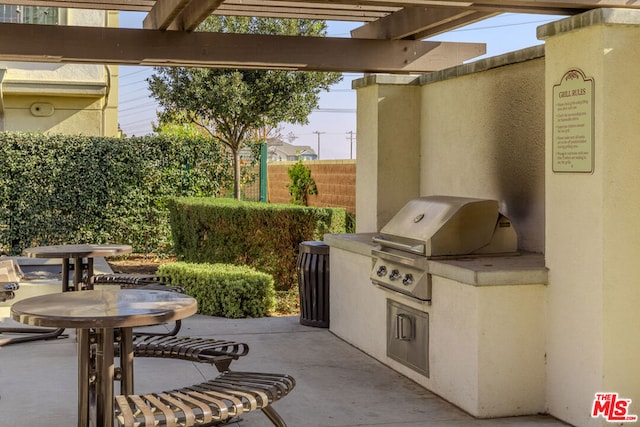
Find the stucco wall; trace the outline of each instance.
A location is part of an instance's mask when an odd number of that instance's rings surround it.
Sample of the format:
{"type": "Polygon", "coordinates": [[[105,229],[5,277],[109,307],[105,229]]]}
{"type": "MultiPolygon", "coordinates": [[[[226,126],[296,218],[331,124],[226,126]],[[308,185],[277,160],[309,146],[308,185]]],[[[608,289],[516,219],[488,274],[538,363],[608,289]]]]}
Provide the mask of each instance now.
{"type": "Polygon", "coordinates": [[[637,75],[640,59],[637,47],[640,42],[640,12],[608,9],[589,12],[545,27],[541,34],[547,44],[547,60],[545,92],[547,96],[546,257],[550,271],[548,293],[547,396],[550,413],[575,425],[586,426],[613,425],[602,418],[590,418],[595,392],[617,392],[620,398],[631,399],[630,414],[640,415],[640,341],[636,334],[640,323],[638,261],[640,257],[640,146],[638,142],[640,123],[636,118],[640,105],[640,82],[637,75]],[[553,135],[553,87],[572,69],[580,69],[587,78],[593,79],[593,145],[594,160],[592,173],[554,173],[552,169],[553,135]]]}
{"type": "Polygon", "coordinates": [[[94,98],[88,97],[50,96],[39,95],[21,96],[7,95],[4,100],[5,106],[5,112],[4,116],[5,122],[4,131],[32,131],[73,134],[96,135],[103,135],[102,103],[94,98]],[[52,106],[52,115],[38,116],[33,115],[31,108],[35,104],[52,106]]]}
{"type": "Polygon", "coordinates": [[[544,72],[545,62],[542,48],[534,48],[478,65],[486,70],[456,77],[441,72],[423,79],[421,113],[421,144],[420,195],[433,195],[438,194],[495,199],[499,200],[501,212],[512,220],[518,233],[520,250],[543,252],[544,248],[544,72]],[[517,58],[530,60],[513,63],[517,58]]]}
{"type": "MultiPolygon", "coordinates": [[[[0,68],[2,77],[0,81],[2,99],[0,99],[0,130],[13,131],[32,131],[103,136],[118,136],[117,114],[118,96],[118,66],[113,66],[86,64],[63,64],[20,62],[2,62],[0,68]]],[[[71,25],[100,26],[118,26],[118,12],[95,11],[67,9],[61,19],[71,25]]]]}
{"type": "Polygon", "coordinates": [[[357,93],[357,132],[358,136],[357,157],[359,166],[357,170],[356,209],[358,213],[356,228],[356,232],[378,232],[408,200],[419,196],[420,140],[420,88],[416,85],[415,77],[401,76],[371,75],[353,83],[354,87],[359,89],[357,93]]]}
{"type": "Polygon", "coordinates": [[[437,194],[494,199],[499,200],[501,212],[512,220],[518,233],[520,250],[544,252],[544,118],[544,49],[540,46],[419,77],[372,75],[355,81],[353,86],[358,89],[358,174],[357,203],[358,207],[357,232],[376,232],[411,198],[437,194]]]}

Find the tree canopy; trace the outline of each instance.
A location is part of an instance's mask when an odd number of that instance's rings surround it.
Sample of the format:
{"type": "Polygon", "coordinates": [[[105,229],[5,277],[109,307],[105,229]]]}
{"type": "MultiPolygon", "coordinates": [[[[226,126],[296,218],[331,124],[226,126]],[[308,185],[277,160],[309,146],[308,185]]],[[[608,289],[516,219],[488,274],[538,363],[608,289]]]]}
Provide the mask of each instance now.
{"type": "MultiPolygon", "coordinates": [[[[155,72],[148,80],[149,88],[153,97],[158,101],[161,108],[158,116],[161,123],[182,122],[192,123],[206,131],[214,142],[225,144],[233,155],[234,181],[234,196],[240,199],[240,151],[244,145],[266,139],[264,129],[276,128],[279,123],[307,124],[310,112],[318,107],[320,93],[341,80],[341,74],[335,73],[292,71],[169,67],[156,67],[155,72]]],[[[199,27],[198,31],[315,36],[321,37],[326,35],[326,22],[316,20],[211,16],[199,27]]]]}

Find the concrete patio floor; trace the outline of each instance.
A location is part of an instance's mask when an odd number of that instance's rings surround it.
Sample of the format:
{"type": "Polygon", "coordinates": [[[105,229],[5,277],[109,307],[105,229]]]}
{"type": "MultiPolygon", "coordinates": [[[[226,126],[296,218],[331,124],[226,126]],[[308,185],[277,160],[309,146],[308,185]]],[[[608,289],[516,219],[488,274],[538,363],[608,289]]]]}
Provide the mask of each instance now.
{"type": "MultiPolygon", "coordinates": [[[[196,315],[183,321],[182,335],[224,338],[248,343],[251,349],[248,355],[233,363],[231,369],[290,373],[298,383],[291,394],[273,405],[290,427],[339,426],[465,427],[470,426],[562,426],[567,425],[548,416],[534,416],[481,420],[476,419],[373,359],[335,336],[326,329],[301,326],[298,317],[281,317],[235,320],[196,315]]],[[[69,338],[12,345],[0,348],[0,427],[29,427],[42,426],[63,427],[76,425],[76,376],[77,368],[75,332],[68,330],[69,338]]],[[[135,361],[136,392],[158,391],[197,383],[217,375],[211,366],[182,361],[144,358],[135,361]]],[[[227,425],[239,427],[272,425],[262,413],[244,414],[241,419],[227,425]]]]}

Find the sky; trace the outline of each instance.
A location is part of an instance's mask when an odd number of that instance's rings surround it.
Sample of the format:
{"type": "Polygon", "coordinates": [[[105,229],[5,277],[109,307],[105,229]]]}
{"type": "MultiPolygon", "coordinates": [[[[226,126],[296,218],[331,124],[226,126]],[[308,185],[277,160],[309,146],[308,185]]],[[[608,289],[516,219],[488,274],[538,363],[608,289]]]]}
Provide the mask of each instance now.
{"type": "MultiPolygon", "coordinates": [[[[356,93],[351,88],[353,80],[361,78],[362,74],[344,72],[342,81],[331,87],[330,91],[321,93],[319,108],[309,116],[309,123],[305,125],[282,124],[281,132],[287,142],[300,146],[309,146],[317,152],[319,147],[320,160],[344,159],[355,158],[357,141],[356,126],[356,93]]],[[[543,43],[536,38],[536,27],[563,18],[558,16],[519,14],[503,14],[432,38],[427,40],[440,41],[486,43],[486,54],[473,60],[494,56],[543,43]]],[[[152,133],[152,124],[156,119],[156,103],[149,93],[146,80],[153,72],[153,67],[127,66],[120,66],[119,93],[119,123],[126,136],[141,136],[152,133]]],[[[328,37],[349,37],[350,30],[361,25],[361,23],[328,22],[328,37]]],[[[128,28],[141,28],[145,13],[120,12],[120,26],[128,28]]]]}

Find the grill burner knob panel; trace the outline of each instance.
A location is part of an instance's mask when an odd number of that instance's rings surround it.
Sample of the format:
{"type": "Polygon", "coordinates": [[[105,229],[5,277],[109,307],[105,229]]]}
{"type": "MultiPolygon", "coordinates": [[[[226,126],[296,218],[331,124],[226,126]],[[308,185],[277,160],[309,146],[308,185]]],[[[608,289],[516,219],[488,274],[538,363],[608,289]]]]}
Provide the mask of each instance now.
{"type": "Polygon", "coordinates": [[[414,280],[413,275],[409,273],[404,276],[403,283],[405,286],[409,286],[413,284],[414,280]]]}
{"type": "Polygon", "coordinates": [[[374,285],[384,288],[389,291],[401,293],[422,301],[431,301],[431,281],[426,258],[415,255],[407,255],[403,253],[399,258],[394,253],[384,252],[373,252],[375,258],[374,263],[370,271],[370,279],[374,285]],[[415,263],[407,262],[412,260],[408,258],[415,258],[415,263]]]}
{"type": "Polygon", "coordinates": [[[387,272],[387,269],[385,265],[381,266],[377,269],[376,273],[378,277],[382,277],[386,276],[387,272]]]}

